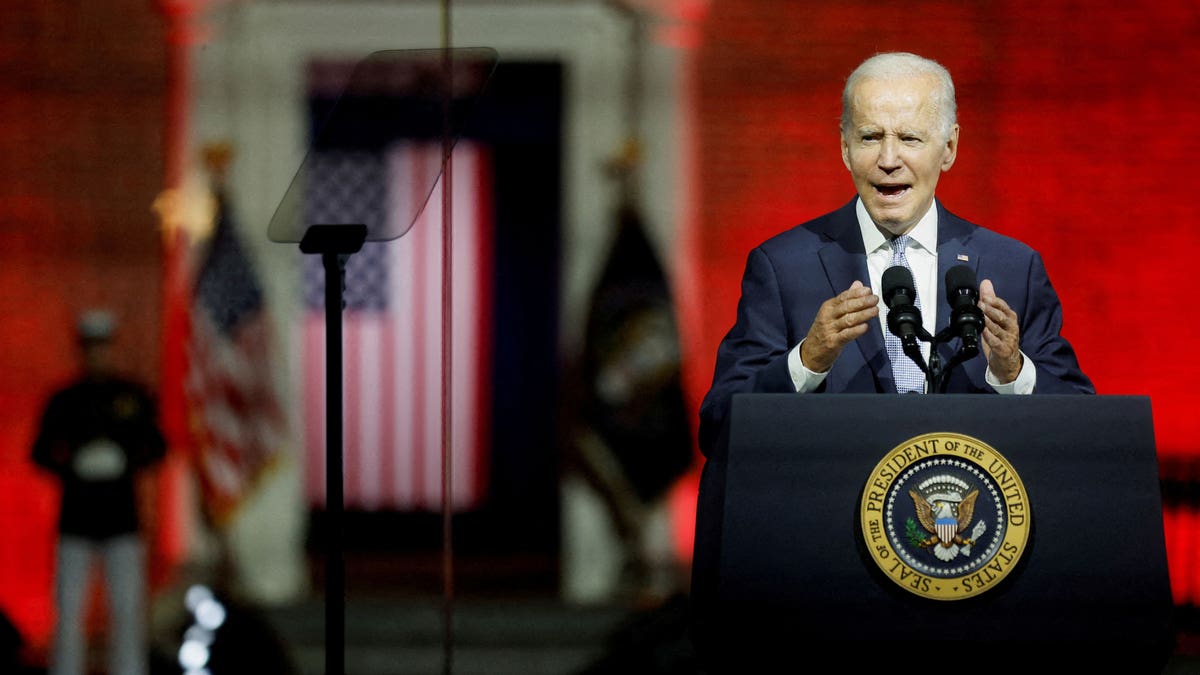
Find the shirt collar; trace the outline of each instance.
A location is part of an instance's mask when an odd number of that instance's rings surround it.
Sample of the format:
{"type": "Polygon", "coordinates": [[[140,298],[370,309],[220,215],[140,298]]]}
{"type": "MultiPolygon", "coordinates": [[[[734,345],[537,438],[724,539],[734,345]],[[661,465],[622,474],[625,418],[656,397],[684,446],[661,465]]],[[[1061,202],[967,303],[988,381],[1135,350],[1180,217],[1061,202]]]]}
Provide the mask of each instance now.
{"type": "MultiPolygon", "coordinates": [[[[911,240],[922,248],[930,252],[936,252],[937,246],[938,209],[936,209],[936,200],[908,234],[911,240]]],[[[876,226],[866,210],[861,198],[857,198],[855,208],[858,223],[865,247],[865,251],[869,254],[881,248],[890,246],[890,237],[885,237],[880,228],[876,226]]]]}

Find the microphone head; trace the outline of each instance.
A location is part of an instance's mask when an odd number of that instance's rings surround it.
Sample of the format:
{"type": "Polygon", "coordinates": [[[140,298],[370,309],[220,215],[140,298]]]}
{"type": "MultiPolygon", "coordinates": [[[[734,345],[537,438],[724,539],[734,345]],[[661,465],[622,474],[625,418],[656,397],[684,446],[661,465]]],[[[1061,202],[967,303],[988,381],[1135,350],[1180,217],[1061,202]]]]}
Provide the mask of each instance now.
{"type": "Polygon", "coordinates": [[[977,301],[978,293],[978,285],[975,272],[971,268],[964,265],[955,265],[947,270],[945,277],[946,292],[949,303],[954,306],[956,298],[966,295],[973,302],[977,301]]]}
{"type": "Polygon", "coordinates": [[[915,296],[915,287],[911,272],[907,267],[896,265],[884,270],[881,281],[882,291],[881,295],[886,305],[890,308],[902,305],[913,304],[915,296]]]}
{"type": "Polygon", "coordinates": [[[946,297],[951,309],[950,324],[954,332],[962,341],[962,357],[973,358],[979,351],[979,336],[985,328],[982,310],[978,307],[979,297],[977,279],[974,270],[964,265],[957,265],[947,270],[945,277],[946,297]]]}

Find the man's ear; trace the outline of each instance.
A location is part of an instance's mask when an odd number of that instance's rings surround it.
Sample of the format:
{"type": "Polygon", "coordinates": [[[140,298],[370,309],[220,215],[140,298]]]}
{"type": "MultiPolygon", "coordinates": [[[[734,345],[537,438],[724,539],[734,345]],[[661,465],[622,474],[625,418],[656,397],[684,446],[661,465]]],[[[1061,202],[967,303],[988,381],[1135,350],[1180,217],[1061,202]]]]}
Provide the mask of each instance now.
{"type": "Polygon", "coordinates": [[[960,128],[958,124],[954,124],[945,145],[941,169],[944,172],[948,171],[953,165],[956,159],[958,145],[960,133],[960,128]]]}

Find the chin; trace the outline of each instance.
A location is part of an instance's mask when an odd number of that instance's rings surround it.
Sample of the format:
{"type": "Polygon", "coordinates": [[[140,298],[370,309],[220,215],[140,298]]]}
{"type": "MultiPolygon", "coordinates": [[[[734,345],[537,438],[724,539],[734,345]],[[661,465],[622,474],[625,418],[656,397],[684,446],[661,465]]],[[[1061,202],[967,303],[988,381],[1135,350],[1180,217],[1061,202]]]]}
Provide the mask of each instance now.
{"type": "Polygon", "coordinates": [[[917,221],[910,216],[902,217],[897,215],[879,214],[878,216],[871,214],[872,218],[876,224],[889,232],[893,234],[902,234],[913,226],[917,221]]]}

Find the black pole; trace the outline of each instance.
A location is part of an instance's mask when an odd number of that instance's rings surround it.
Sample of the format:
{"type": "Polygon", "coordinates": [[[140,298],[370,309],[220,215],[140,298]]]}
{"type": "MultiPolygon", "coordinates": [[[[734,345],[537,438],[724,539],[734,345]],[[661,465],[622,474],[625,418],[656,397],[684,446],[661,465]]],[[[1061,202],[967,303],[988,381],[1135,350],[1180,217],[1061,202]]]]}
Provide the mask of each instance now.
{"type": "Polygon", "coordinates": [[[326,614],[326,675],[339,675],[344,672],[344,652],[345,630],[344,561],[342,535],[344,502],[343,459],[343,390],[342,309],[345,263],[348,255],[326,252],[322,256],[326,282],[325,295],[326,327],[326,385],[327,389],[326,444],[326,493],[327,545],[325,606],[326,614]]]}
{"type": "Polygon", "coordinates": [[[931,349],[930,393],[945,393],[948,385],[948,379],[953,369],[978,355],[980,351],[978,339],[972,338],[962,338],[958,349],[946,363],[942,364],[939,358],[935,368],[934,358],[937,354],[937,349],[940,344],[947,343],[958,335],[953,324],[951,324],[936,335],[932,340],[931,349]]]}
{"type": "Polygon", "coordinates": [[[342,533],[344,506],[343,454],[343,357],[342,318],[346,262],[351,254],[360,250],[366,236],[366,225],[312,225],[300,243],[301,252],[321,255],[325,274],[326,366],[326,521],[325,620],[325,675],[342,675],[345,670],[345,578],[342,533]]]}

